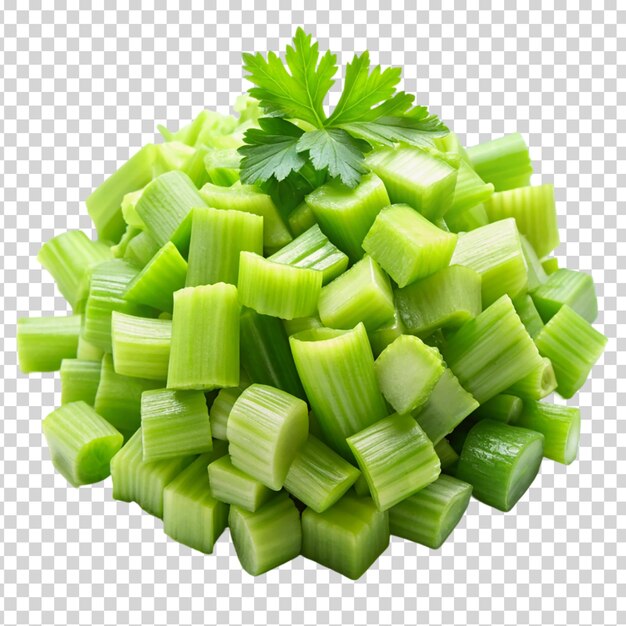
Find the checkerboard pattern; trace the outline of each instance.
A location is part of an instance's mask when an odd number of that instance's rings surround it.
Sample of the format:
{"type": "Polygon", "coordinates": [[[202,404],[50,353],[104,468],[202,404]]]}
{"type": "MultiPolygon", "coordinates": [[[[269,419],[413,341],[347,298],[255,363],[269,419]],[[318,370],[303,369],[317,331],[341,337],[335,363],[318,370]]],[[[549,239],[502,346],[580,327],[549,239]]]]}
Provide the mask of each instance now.
{"type": "Polygon", "coordinates": [[[0,246],[2,340],[0,389],[4,405],[0,428],[1,622],[7,625],[194,624],[468,624],[585,624],[626,624],[626,447],[626,421],[617,408],[626,406],[626,253],[626,214],[622,200],[626,191],[626,40],[617,36],[626,26],[626,7],[619,0],[566,0],[374,2],[359,0],[305,2],[301,0],[206,2],[151,0],[96,3],[56,2],[4,0],[0,13],[0,246]],[[533,182],[555,183],[562,239],[557,255],[566,266],[591,272],[597,284],[601,311],[598,327],[610,337],[606,353],[575,400],[583,409],[580,459],[567,468],[545,460],[539,478],[513,512],[504,515],[474,501],[449,542],[437,552],[394,538],[388,550],[356,584],[301,558],[255,580],[241,570],[226,532],[212,556],[203,556],[167,539],[159,522],[133,506],[112,500],[110,482],[75,490],[54,472],[41,435],[41,420],[59,401],[59,382],[53,375],[22,376],[16,367],[15,332],[17,316],[67,311],[64,301],[35,259],[41,243],[70,228],[91,228],[83,203],[88,193],[144,143],[154,141],[157,122],[175,128],[207,106],[225,112],[245,86],[240,61],[241,51],[283,50],[298,24],[304,26],[347,62],[353,53],[368,48],[375,62],[404,66],[404,87],[448,121],[468,146],[517,129],[528,139],[537,174],[533,182]]]}

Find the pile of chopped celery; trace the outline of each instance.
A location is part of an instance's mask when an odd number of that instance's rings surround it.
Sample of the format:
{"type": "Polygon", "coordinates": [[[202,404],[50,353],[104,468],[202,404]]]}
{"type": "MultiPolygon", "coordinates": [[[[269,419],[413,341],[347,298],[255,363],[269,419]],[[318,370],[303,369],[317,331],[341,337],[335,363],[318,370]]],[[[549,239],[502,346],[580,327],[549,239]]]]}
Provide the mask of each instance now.
{"type": "MultiPolygon", "coordinates": [[[[597,314],[596,293],[590,275],[560,267],[553,253],[559,242],[552,185],[530,185],[531,162],[524,139],[516,133],[467,149],[440,127],[424,140],[368,141],[357,183],[348,186],[329,169],[306,176],[308,188],[291,185],[287,177],[252,183],[242,164],[255,140],[280,118],[265,118],[256,99],[239,99],[237,118],[206,111],[177,133],[161,129],[165,142],[145,146],[90,194],[86,205],[97,231],[97,242],[78,231],[64,232],[43,245],[38,258],[72,308],[72,316],[23,317],[18,324],[18,357],[23,372],[61,371],[62,406],[43,419],[43,430],[54,466],[74,487],[113,477],[113,498],[134,503],[162,520],[167,536],[207,554],[228,525],[242,568],[255,576],[302,555],[356,580],[387,547],[391,533],[437,550],[462,518],[471,497],[505,512],[511,509],[531,485],[544,457],[567,465],[576,459],[580,432],[580,409],[542,401],[553,392],[570,399],[583,385],[607,340],[592,326],[597,314]]],[[[358,122],[344,123],[356,137],[358,122]]]]}

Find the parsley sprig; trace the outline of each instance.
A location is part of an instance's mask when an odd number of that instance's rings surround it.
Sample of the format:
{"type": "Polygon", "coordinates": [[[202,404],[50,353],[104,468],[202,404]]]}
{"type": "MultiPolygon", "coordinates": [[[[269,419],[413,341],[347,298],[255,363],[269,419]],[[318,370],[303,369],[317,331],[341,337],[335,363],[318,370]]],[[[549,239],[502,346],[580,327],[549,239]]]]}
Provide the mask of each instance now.
{"type": "Polygon", "coordinates": [[[324,103],[337,71],[336,56],[328,51],[321,56],[317,43],[299,27],[285,55],[285,63],[272,51],[265,58],[261,53],[243,55],[247,79],[255,85],[248,92],[259,101],[265,116],[259,119],[259,128],[248,129],[244,137],[245,143],[239,150],[242,155],[241,180],[245,183],[260,183],[275,190],[282,182],[291,187],[299,187],[314,175],[318,181],[327,177],[339,179],[347,186],[355,187],[366,170],[364,155],[374,147],[403,143],[420,147],[432,146],[432,139],[448,134],[446,126],[423,106],[413,106],[414,96],[395,90],[401,76],[400,68],[371,68],[368,51],[356,56],[346,67],[343,91],[330,116],[326,115],[324,103]]]}

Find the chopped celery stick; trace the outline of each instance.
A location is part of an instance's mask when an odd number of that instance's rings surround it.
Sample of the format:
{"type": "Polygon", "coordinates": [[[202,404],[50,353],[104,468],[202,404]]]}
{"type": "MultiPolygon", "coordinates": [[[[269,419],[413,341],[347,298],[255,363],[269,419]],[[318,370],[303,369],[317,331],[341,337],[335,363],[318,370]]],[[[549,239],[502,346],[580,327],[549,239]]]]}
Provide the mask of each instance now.
{"type": "Polygon", "coordinates": [[[127,260],[141,268],[145,267],[159,250],[159,246],[156,242],[146,231],[141,232],[128,243],[124,257],[127,260]]]}
{"type": "Polygon", "coordinates": [[[479,204],[460,212],[455,212],[449,211],[446,217],[446,224],[450,232],[457,233],[468,232],[489,224],[489,221],[483,204],[479,204]]]}
{"type": "Polygon", "coordinates": [[[115,428],[99,415],[84,401],[76,401],[65,405],[49,414],[43,421],[42,428],[49,447],[54,467],[74,486],[99,482],[110,474],[110,460],[123,445],[123,437],[115,428]]]}
{"type": "Polygon", "coordinates": [[[184,287],[187,273],[187,263],[172,242],[167,242],[148,262],[129,284],[124,295],[127,300],[147,305],[161,311],[173,312],[173,293],[184,287]]]}
{"type": "Polygon", "coordinates": [[[512,299],[526,288],[528,279],[526,265],[520,237],[514,220],[510,218],[474,230],[459,236],[456,248],[450,263],[469,267],[480,274],[482,282],[482,307],[487,307],[501,296],[507,293],[512,299]]]}
{"type": "Polygon", "coordinates": [[[81,316],[75,314],[74,316],[46,317],[27,317],[19,318],[17,324],[17,349],[19,366],[23,373],[55,371],[60,369],[63,359],[71,359],[77,356],[78,343],[81,326],[81,316]]]}
{"type": "Polygon", "coordinates": [[[180,170],[185,171],[189,163],[195,154],[195,149],[182,142],[176,141],[172,141],[157,145],[157,150],[158,170],[164,172],[174,170],[180,170]]]}
{"type": "Polygon", "coordinates": [[[175,292],[172,325],[172,336],[167,383],[167,388],[180,389],[199,389],[210,390],[215,388],[236,386],[239,382],[239,313],[240,309],[236,287],[222,283],[211,285],[185,288],[175,292]]]}
{"type": "Polygon", "coordinates": [[[248,573],[254,576],[262,574],[294,558],[300,553],[302,538],[302,534],[299,513],[294,503],[286,493],[280,493],[255,512],[250,512],[238,506],[231,506],[228,521],[234,546],[242,566],[248,573]]]}
{"type": "Polygon", "coordinates": [[[237,285],[240,254],[242,250],[263,254],[263,218],[253,214],[231,210],[221,210],[205,207],[193,209],[186,286],[194,286],[221,282],[237,285]]]}
{"type": "Polygon", "coordinates": [[[557,381],[552,362],[547,358],[542,358],[529,374],[514,383],[507,391],[507,393],[533,400],[540,400],[556,390],[557,385],[557,381]]]}
{"type": "Polygon", "coordinates": [[[442,475],[434,482],[415,494],[391,508],[389,512],[389,522],[391,534],[426,546],[432,549],[439,549],[460,521],[468,506],[472,491],[472,485],[449,476],[442,475]]]}
{"type": "Polygon", "coordinates": [[[217,150],[207,151],[204,160],[204,166],[208,176],[208,181],[216,185],[227,187],[232,185],[239,180],[240,160],[242,159],[236,149],[217,150]]]}
{"type": "Polygon", "coordinates": [[[363,242],[363,249],[374,258],[399,286],[403,287],[412,282],[430,275],[449,264],[456,245],[457,235],[440,229],[406,204],[396,204],[383,209],[378,215],[363,242]]]}
{"type": "Polygon", "coordinates": [[[301,398],[305,399],[305,395],[296,370],[287,335],[281,321],[277,318],[259,314],[252,309],[244,308],[240,318],[240,355],[241,365],[252,382],[266,384],[276,387],[301,398]]]}
{"type": "Polygon", "coordinates": [[[307,317],[295,318],[292,320],[282,320],[283,326],[288,336],[289,337],[300,332],[316,328],[320,328],[323,326],[320,319],[317,315],[307,317]]]}
{"type": "Polygon", "coordinates": [[[532,246],[524,236],[520,234],[520,239],[526,264],[528,279],[527,288],[529,292],[532,292],[546,282],[548,278],[538,257],[532,246]]]}
{"type": "Polygon", "coordinates": [[[220,440],[227,440],[227,424],[230,413],[235,402],[246,387],[243,386],[220,389],[217,396],[212,405],[210,411],[210,420],[213,437],[220,440]]]}
{"type": "Polygon", "coordinates": [[[389,414],[385,402],[378,388],[373,357],[364,325],[360,322],[354,329],[346,331],[323,328],[308,330],[290,337],[290,344],[297,370],[312,408],[318,420],[327,443],[348,460],[352,458],[346,438],[389,414]]]}
{"type": "Polygon", "coordinates": [[[120,240],[126,227],[121,210],[121,204],[124,197],[127,193],[141,189],[152,180],[154,172],[154,164],[157,150],[155,145],[147,144],[96,188],[86,200],[87,209],[96,227],[99,239],[116,243],[120,240]]]}
{"type": "Polygon", "coordinates": [[[440,463],[432,444],[424,432],[410,415],[390,415],[346,439],[368,483],[371,494],[378,508],[383,512],[436,480],[440,473],[440,463]]]}
{"type": "Polygon", "coordinates": [[[580,434],[580,409],[552,404],[527,401],[519,418],[515,421],[515,425],[539,432],[544,435],[544,457],[549,458],[563,464],[571,464],[577,457],[580,434]]]}
{"type": "Polygon", "coordinates": [[[461,159],[463,161],[469,162],[465,147],[460,142],[457,135],[451,131],[442,137],[434,137],[433,142],[437,148],[443,152],[449,152],[458,155],[461,159]]]}
{"type": "Polygon", "coordinates": [[[517,313],[530,336],[534,338],[540,331],[543,328],[544,324],[535,305],[533,300],[529,294],[521,294],[513,300],[513,304],[517,313]]]}
{"type": "Polygon", "coordinates": [[[229,456],[225,455],[210,464],[208,470],[212,496],[222,502],[238,506],[253,513],[272,497],[275,493],[260,482],[233,465],[229,456]]]}
{"type": "Polygon", "coordinates": [[[189,177],[183,172],[175,170],[160,175],[146,186],[136,206],[137,213],[144,223],[147,231],[161,247],[176,235],[181,241],[174,241],[181,253],[185,255],[188,238],[179,230],[192,208],[204,206],[205,202],[189,177]]]}
{"type": "Polygon", "coordinates": [[[401,317],[396,306],[394,310],[394,318],[376,329],[367,333],[374,356],[377,358],[384,349],[399,337],[407,332],[401,317]]]}
{"type": "Polygon", "coordinates": [[[426,404],[415,412],[414,416],[418,423],[432,442],[436,445],[478,407],[478,403],[471,394],[464,389],[450,369],[446,369],[434,388],[426,404]]]}
{"type": "Polygon", "coordinates": [[[400,147],[374,151],[368,155],[367,164],[383,181],[392,203],[406,203],[429,220],[435,220],[443,216],[452,205],[458,170],[445,160],[414,147],[400,147]]]}
{"type": "Polygon", "coordinates": [[[128,315],[114,311],[112,315],[112,350],[114,366],[117,373],[126,376],[162,381],[167,379],[172,329],[172,324],[170,320],[144,318],[128,315]]]}
{"type": "Polygon", "coordinates": [[[399,337],[382,352],[375,362],[375,369],[379,386],[385,398],[397,413],[406,414],[420,407],[426,402],[445,369],[441,355],[437,349],[427,346],[419,338],[409,335],[404,335],[399,337]]]}
{"type": "Polygon", "coordinates": [[[373,331],[382,325],[388,323],[393,319],[395,312],[392,289],[388,277],[374,260],[366,255],[348,270],[322,289],[319,298],[318,306],[320,319],[325,326],[340,329],[350,329],[360,322],[364,324],[367,330],[373,331]]]}
{"type": "Polygon", "coordinates": [[[466,149],[471,164],[478,174],[485,182],[493,184],[496,191],[501,191],[529,185],[531,176],[533,172],[527,145],[519,133],[515,133],[466,149]]]}
{"type": "Polygon", "coordinates": [[[64,405],[73,402],[82,401],[91,406],[94,405],[97,389],[99,384],[100,376],[101,363],[97,361],[93,361],[74,359],[62,359],[60,370],[61,388],[61,404],[64,405]]]}
{"type": "Polygon", "coordinates": [[[311,208],[318,223],[323,231],[336,246],[349,256],[352,264],[363,257],[362,242],[380,210],[390,203],[388,194],[382,181],[374,174],[368,174],[362,178],[358,186],[351,189],[336,181],[332,181],[318,188],[306,197],[306,204],[311,208]]]}
{"type": "Polygon", "coordinates": [[[529,374],[541,359],[536,347],[519,318],[509,297],[505,295],[495,302],[474,319],[467,322],[449,338],[443,350],[444,359],[465,389],[471,393],[479,403],[484,403],[492,397],[504,391],[519,379],[529,374]]]}
{"type": "Polygon", "coordinates": [[[454,329],[481,313],[481,277],[474,270],[460,265],[453,265],[442,269],[432,275],[396,291],[396,302],[400,316],[408,333],[425,336],[440,328],[454,329]]]}
{"type": "Polygon", "coordinates": [[[558,259],[554,257],[549,257],[542,259],[542,265],[546,274],[550,275],[557,271],[559,267],[558,259]]]}
{"type": "Polygon", "coordinates": [[[477,408],[472,417],[479,419],[490,419],[504,423],[514,423],[517,418],[521,415],[524,404],[520,398],[513,395],[505,394],[500,394],[495,396],[477,408]]]}
{"type": "Polygon", "coordinates": [[[344,272],[348,264],[348,257],[333,244],[328,239],[315,223],[313,226],[277,252],[268,258],[273,262],[317,270],[323,273],[323,284],[326,284],[344,272]]]}
{"type": "MultiPolygon", "coordinates": [[[[142,449],[142,436],[140,428],[133,435],[111,461],[110,466],[113,485],[113,499],[129,502],[136,502],[143,510],[156,517],[163,518],[164,508],[164,491],[167,485],[195,460],[195,456],[178,457],[160,461],[143,462],[142,449]]],[[[206,467],[203,474],[206,476],[206,467]]]]}
{"type": "Polygon", "coordinates": [[[350,464],[313,435],[309,435],[308,440],[303,444],[291,465],[284,482],[285,489],[307,506],[320,514],[338,501],[356,481],[360,474],[359,470],[350,464]]]}
{"type": "Polygon", "coordinates": [[[541,355],[551,360],[557,380],[557,392],[564,398],[571,398],[584,384],[594,364],[601,356],[607,341],[606,337],[595,329],[582,317],[565,303],[534,339],[541,355]]]}
{"type": "Polygon", "coordinates": [[[63,233],[51,239],[43,245],[37,256],[38,261],[53,277],[59,290],[74,310],[78,310],[87,296],[89,288],[89,270],[94,266],[111,258],[111,250],[101,242],[93,242],[81,231],[75,230],[63,233]]]}
{"type": "Polygon", "coordinates": [[[538,256],[542,257],[553,251],[560,244],[559,237],[553,185],[548,184],[537,186],[525,186],[493,194],[489,200],[485,202],[485,209],[491,222],[511,217],[515,219],[519,232],[526,237],[538,256]]]}
{"type": "Polygon", "coordinates": [[[175,457],[209,452],[212,448],[211,430],[206,399],[202,391],[179,391],[164,389],[144,391],[141,398],[141,421],[143,461],[155,461],[175,457]]]}
{"type": "Polygon", "coordinates": [[[121,203],[121,208],[124,220],[128,226],[132,226],[141,229],[145,228],[145,225],[139,216],[136,211],[136,204],[143,192],[143,188],[125,194],[121,203]]]}
{"type": "Polygon", "coordinates": [[[260,313],[286,319],[290,319],[312,315],[316,312],[323,277],[323,273],[313,269],[294,267],[273,262],[251,252],[241,252],[238,283],[240,301],[245,306],[252,308],[260,313]]]}
{"type": "Polygon", "coordinates": [[[222,187],[207,182],[199,192],[207,205],[217,209],[228,209],[260,215],[263,219],[264,248],[269,249],[280,248],[291,241],[292,237],[271,197],[254,186],[236,184],[230,187],[222,187]]]}
{"type": "Polygon", "coordinates": [[[371,498],[358,496],[348,493],[333,506],[319,514],[309,507],[302,513],[302,555],[351,579],[356,580],[360,578],[389,545],[389,513],[379,511],[371,498]]]}
{"type": "Polygon", "coordinates": [[[144,391],[162,386],[162,382],[148,379],[124,376],[116,373],[113,364],[113,360],[111,354],[105,354],[102,360],[100,379],[95,399],[94,407],[96,411],[122,433],[125,437],[133,433],[140,426],[141,418],[141,396],[144,391]]]}
{"type": "Polygon", "coordinates": [[[237,399],[228,417],[227,434],[231,459],[234,465],[274,491],[280,490],[292,461],[307,437],[308,431],[308,410],[305,402],[286,392],[265,385],[251,384],[237,399]]]}
{"type": "Polygon", "coordinates": [[[559,269],[548,277],[546,282],[532,293],[532,298],[536,307],[544,322],[548,322],[558,311],[562,305],[566,304],[587,321],[592,324],[597,317],[598,309],[594,283],[592,277],[586,273],[563,268],[559,269]]]}
{"type": "Polygon", "coordinates": [[[87,361],[96,361],[100,362],[104,353],[101,348],[95,346],[87,341],[81,336],[79,336],[76,357],[77,359],[87,361]]]}
{"type": "Polygon", "coordinates": [[[215,543],[226,527],[228,518],[228,506],[212,497],[206,468],[213,460],[226,453],[226,444],[218,441],[213,450],[200,456],[175,477],[163,490],[163,528],[165,533],[176,541],[206,554],[212,553],[215,543]]]}
{"type": "Polygon", "coordinates": [[[111,352],[112,348],[111,331],[111,319],[113,310],[132,315],[148,317],[154,315],[154,310],[147,306],[126,300],[124,295],[128,286],[138,273],[138,269],[123,259],[114,259],[100,264],[92,270],[90,289],[85,308],[83,326],[81,334],[87,341],[106,352],[111,352]]]}
{"type": "Polygon", "coordinates": [[[455,187],[453,201],[451,206],[445,215],[446,223],[451,216],[453,218],[478,205],[485,202],[493,195],[494,187],[492,183],[485,183],[469,164],[462,160],[459,165],[455,187]]]}
{"type": "Polygon", "coordinates": [[[459,456],[451,446],[447,439],[443,438],[434,446],[436,453],[440,460],[441,468],[442,472],[449,470],[456,466],[459,456]]]}
{"type": "Polygon", "coordinates": [[[194,154],[190,157],[182,170],[188,175],[196,187],[199,188],[210,181],[210,176],[205,166],[205,159],[209,152],[209,149],[205,147],[199,147],[194,150],[194,154]]]}
{"type": "Polygon", "coordinates": [[[288,218],[288,222],[290,230],[296,237],[300,235],[316,224],[316,219],[312,209],[306,202],[303,202],[291,212],[288,218]]]}
{"type": "Polygon", "coordinates": [[[473,495],[482,502],[503,511],[509,511],[524,494],[538,473],[543,455],[543,446],[544,436],[538,432],[490,420],[480,420],[469,432],[463,446],[456,473],[457,478],[473,485],[473,495]]]}

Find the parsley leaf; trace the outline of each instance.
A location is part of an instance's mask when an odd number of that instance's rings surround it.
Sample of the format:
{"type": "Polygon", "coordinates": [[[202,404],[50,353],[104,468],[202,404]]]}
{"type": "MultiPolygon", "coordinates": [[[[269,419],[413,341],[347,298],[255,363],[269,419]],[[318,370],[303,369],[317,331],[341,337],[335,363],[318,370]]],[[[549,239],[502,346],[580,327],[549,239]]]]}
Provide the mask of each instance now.
{"type": "Polygon", "coordinates": [[[272,52],[268,53],[266,61],[260,53],[253,55],[247,53],[243,55],[244,69],[249,72],[248,78],[256,87],[249,90],[250,95],[258,99],[262,107],[268,115],[300,119],[320,128],[326,119],[323,103],[328,91],[334,83],[333,77],[337,71],[336,56],[327,51],[319,60],[318,43],[311,44],[311,35],[306,35],[302,29],[298,28],[294,40],[294,46],[287,46],[286,59],[290,74],[280,58],[272,52]]]}
{"type": "Polygon", "coordinates": [[[243,157],[241,164],[241,182],[246,183],[253,183],[259,181],[266,181],[273,177],[278,181],[282,181],[292,172],[296,172],[305,164],[306,160],[304,156],[298,152],[297,147],[298,142],[304,131],[295,125],[285,120],[278,118],[259,118],[260,129],[254,128],[248,129],[244,136],[246,144],[238,150],[243,157]]]}

